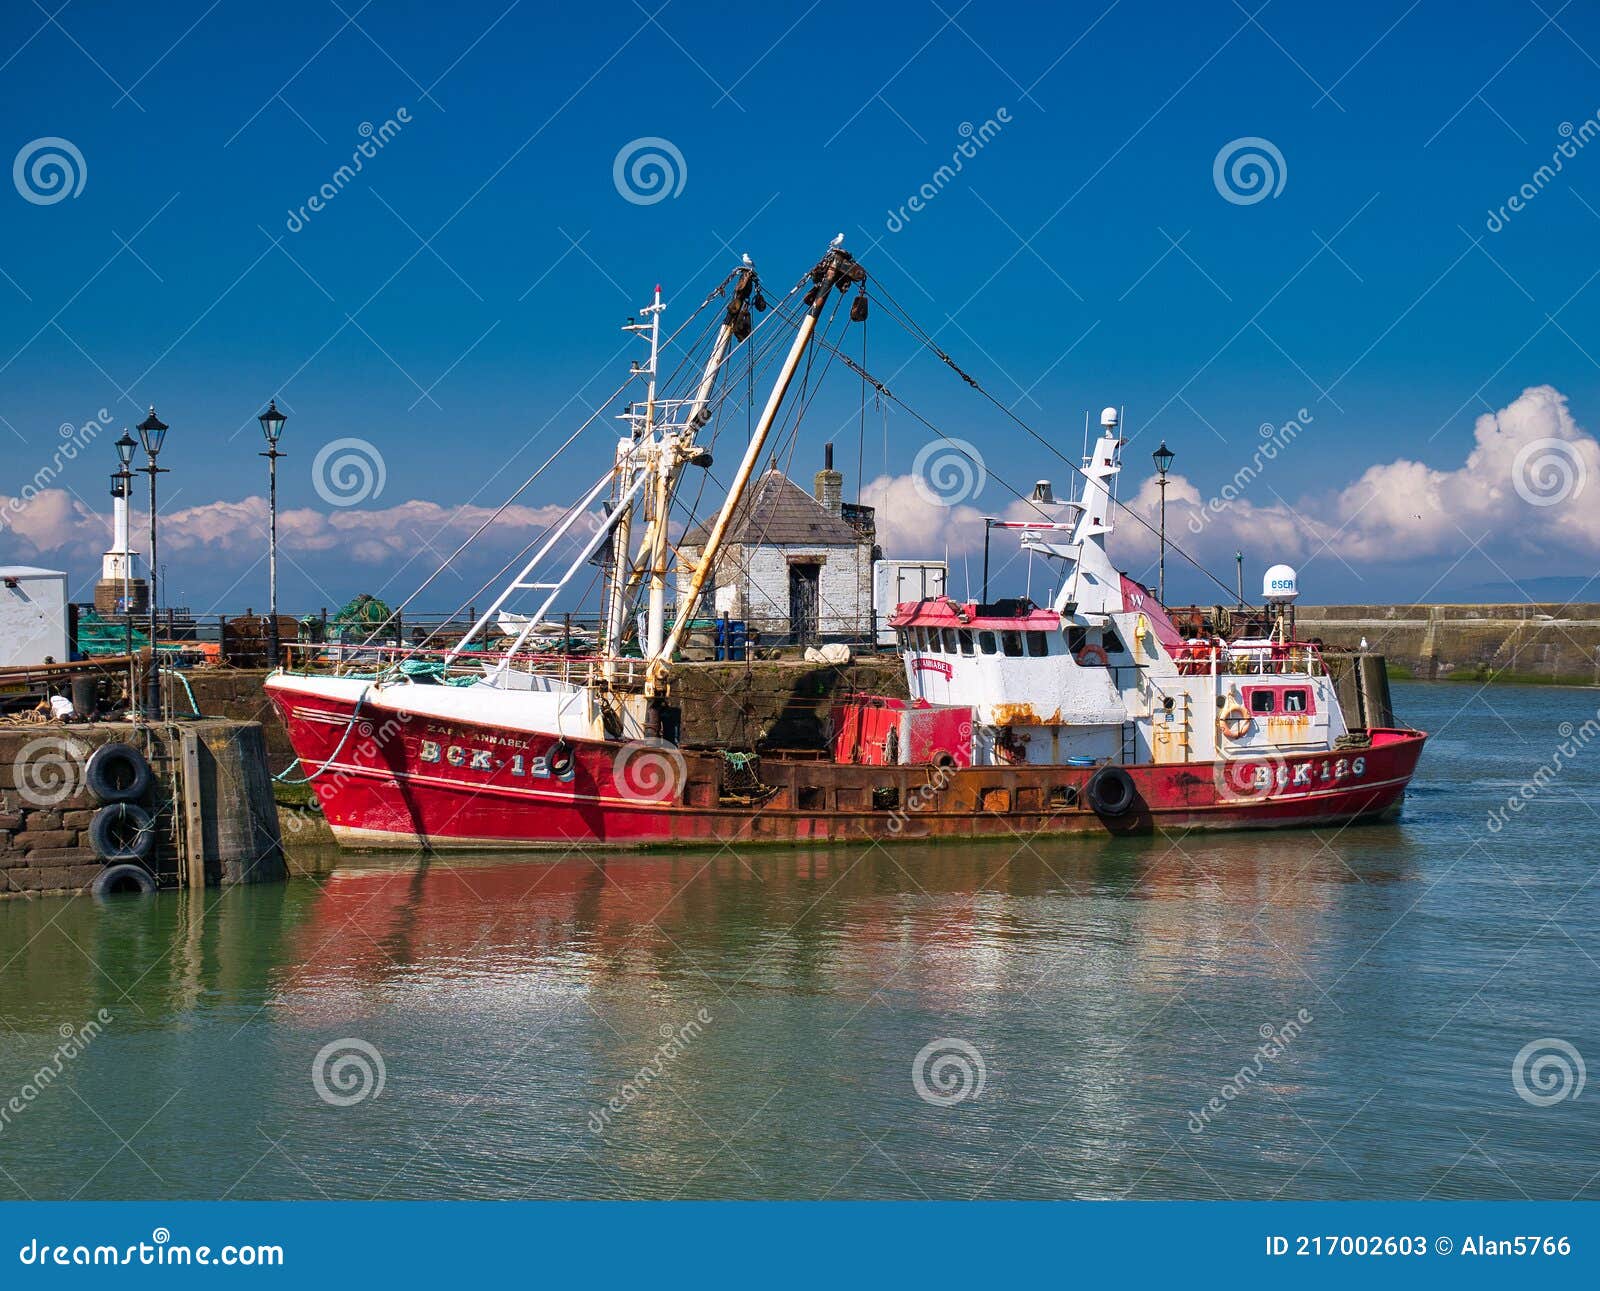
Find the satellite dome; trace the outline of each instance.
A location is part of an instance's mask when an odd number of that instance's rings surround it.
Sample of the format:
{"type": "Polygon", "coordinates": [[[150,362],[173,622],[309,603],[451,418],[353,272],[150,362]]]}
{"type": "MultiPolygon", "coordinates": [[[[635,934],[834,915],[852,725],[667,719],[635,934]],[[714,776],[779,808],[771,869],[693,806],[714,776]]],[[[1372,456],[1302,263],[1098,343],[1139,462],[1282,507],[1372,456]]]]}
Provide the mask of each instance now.
{"type": "Polygon", "coordinates": [[[1294,601],[1298,597],[1297,575],[1295,570],[1287,564],[1275,564],[1266,570],[1263,580],[1263,599],[1270,603],[1286,603],[1294,601]]]}
{"type": "Polygon", "coordinates": [[[1102,412],[1100,418],[1100,424],[1107,429],[1114,429],[1119,424],[1119,415],[1117,409],[1113,407],[1105,407],[1102,412]]]}

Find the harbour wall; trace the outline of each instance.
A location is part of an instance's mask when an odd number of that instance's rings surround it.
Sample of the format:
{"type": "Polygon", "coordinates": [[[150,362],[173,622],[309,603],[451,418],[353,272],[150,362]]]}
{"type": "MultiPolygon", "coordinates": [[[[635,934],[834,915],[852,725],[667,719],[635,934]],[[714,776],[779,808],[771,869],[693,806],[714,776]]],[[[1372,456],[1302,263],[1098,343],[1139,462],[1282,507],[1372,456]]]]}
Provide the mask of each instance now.
{"type": "Polygon", "coordinates": [[[140,862],[159,888],[273,881],[285,877],[281,836],[267,776],[264,733],[257,723],[205,719],[138,728],[126,723],[33,723],[0,725],[0,895],[83,891],[109,867],[92,842],[93,822],[108,805],[95,795],[86,775],[88,759],[98,747],[112,743],[127,744],[140,751],[152,772],[149,786],[134,802],[151,817],[149,850],[140,862]]]}
{"type": "Polygon", "coordinates": [[[1321,638],[1328,648],[1355,649],[1364,637],[1370,650],[1384,655],[1393,676],[1426,680],[1489,681],[1591,685],[1600,684],[1600,604],[1455,604],[1299,606],[1295,617],[1300,638],[1321,638]]]}

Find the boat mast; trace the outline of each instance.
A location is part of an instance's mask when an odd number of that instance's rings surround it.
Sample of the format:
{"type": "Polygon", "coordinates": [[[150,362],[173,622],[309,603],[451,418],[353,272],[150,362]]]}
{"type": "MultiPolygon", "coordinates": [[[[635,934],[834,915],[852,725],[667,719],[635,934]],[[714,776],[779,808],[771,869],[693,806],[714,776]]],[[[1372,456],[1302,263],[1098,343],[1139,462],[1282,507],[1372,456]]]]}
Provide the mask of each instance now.
{"type": "MultiPolygon", "coordinates": [[[[737,271],[738,279],[693,399],[688,403],[682,426],[670,442],[664,442],[657,466],[653,511],[648,532],[650,547],[650,577],[647,620],[647,658],[661,653],[665,630],[665,596],[668,559],[668,524],[673,485],[685,461],[698,460],[709,466],[709,456],[695,447],[697,431],[711,419],[708,404],[732,340],[742,341],[750,334],[750,297],[759,283],[752,264],[737,271]]],[[[764,308],[764,300],[758,300],[758,308],[764,308]]]]}
{"type": "MultiPolygon", "coordinates": [[[[646,370],[634,365],[635,374],[643,370],[647,375],[645,411],[641,418],[631,403],[623,418],[633,423],[630,437],[619,442],[616,455],[617,486],[614,506],[620,506],[622,497],[632,492],[635,470],[648,469],[656,457],[649,442],[654,429],[659,352],[660,315],[665,309],[657,283],[652,304],[639,311],[648,321],[638,322],[631,318],[623,328],[625,332],[649,336],[650,358],[646,370]],[[638,464],[642,444],[645,463],[643,469],[638,464]]],[[[617,517],[612,544],[611,577],[602,647],[606,657],[605,673],[610,676],[613,666],[611,661],[619,654],[625,634],[628,586],[631,581],[629,555],[631,543],[632,510],[631,505],[617,517]]]]}
{"type": "Polygon", "coordinates": [[[652,697],[660,694],[665,666],[677,649],[694,608],[698,604],[721,549],[728,528],[756,466],[762,456],[768,436],[803,355],[812,338],[821,311],[833,288],[847,289],[850,284],[865,281],[866,272],[849,253],[835,245],[812,271],[813,286],[806,297],[807,309],[788,354],[752,434],[728,494],[707,537],[704,549],[678,606],[672,629],[659,649],[650,652],[645,694],[652,697]]]}

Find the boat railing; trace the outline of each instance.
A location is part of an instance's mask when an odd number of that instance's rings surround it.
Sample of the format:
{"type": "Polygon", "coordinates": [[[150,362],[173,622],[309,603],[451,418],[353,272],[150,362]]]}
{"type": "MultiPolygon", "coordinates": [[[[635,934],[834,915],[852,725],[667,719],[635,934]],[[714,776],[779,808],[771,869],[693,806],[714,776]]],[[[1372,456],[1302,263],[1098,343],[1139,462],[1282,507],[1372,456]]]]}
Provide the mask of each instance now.
{"type": "Polygon", "coordinates": [[[384,677],[399,680],[409,676],[419,681],[449,683],[481,680],[504,663],[508,673],[540,677],[576,686],[607,684],[615,690],[642,687],[645,677],[644,661],[636,657],[609,658],[601,655],[527,651],[512,653],[484,650],[461,654],[447,662],[449,651],[374,644],[285,643],[286,671],[299,675],[327,675],[349,677],[384,677]]]}
{"type": "Polygon", "coordinates": [[[1239,646],[1197,643],[1177,647],[1174,655],[1181,675],[1193,676],[1324,676],[1327,670],[1319,647],[1310,643],[1292,642],[1286,644],[1239,646]]]}

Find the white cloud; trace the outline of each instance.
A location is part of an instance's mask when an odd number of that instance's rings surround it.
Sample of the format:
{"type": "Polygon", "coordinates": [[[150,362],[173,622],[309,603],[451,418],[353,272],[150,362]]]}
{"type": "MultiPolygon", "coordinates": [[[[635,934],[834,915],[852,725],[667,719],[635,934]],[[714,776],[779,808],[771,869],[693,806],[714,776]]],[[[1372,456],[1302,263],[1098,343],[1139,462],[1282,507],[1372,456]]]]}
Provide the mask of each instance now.
{"type": "MultiPolygon", "coordinates": [[[[279,548],[298,554],[335,551],[356,563],[377,564],[404,558],[425,545],[438,549],[441,558],[494,514],[494,508],[476,506],[451,507],[415,499],[389,508],[321,511],[308,508],[279,510],[279,548]]],[[[110,520],[64,490],[47,489],[26,500],[0,495],[0,550],[11,556],[32,558],[64,554],[77,559],[104,551],[111,544],[110,520]]],[[[159,529],[163,558],[179,554],[236,556],[254,559],[262,552],[268,529],[268,500],[254,496],[234,501],[220,501],[161,513],[159,529]]],[[[511,506],[499,516],[489,535],[542,530],[566,512],[563,506],[511,506]]],[[[135,511],[131,520],[134,548],[143,550],[148,514],[135,511]]]]}

